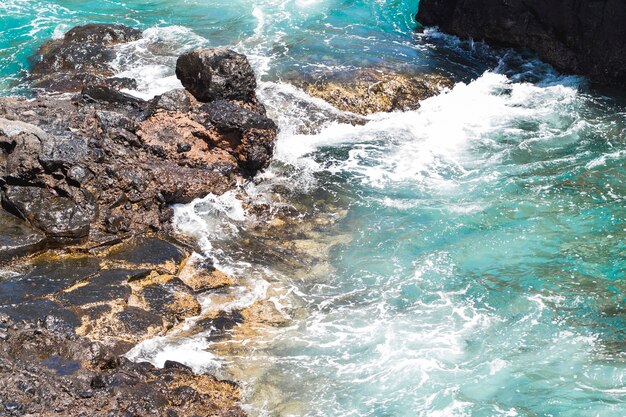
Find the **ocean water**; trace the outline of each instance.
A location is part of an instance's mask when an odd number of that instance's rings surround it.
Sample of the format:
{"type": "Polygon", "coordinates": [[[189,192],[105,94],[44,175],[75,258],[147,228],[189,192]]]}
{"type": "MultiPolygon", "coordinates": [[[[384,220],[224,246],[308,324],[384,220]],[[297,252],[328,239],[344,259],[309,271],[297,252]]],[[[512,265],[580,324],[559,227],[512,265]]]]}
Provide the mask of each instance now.
{"type": "Polygon", "coordinates": [[[145,29],[145,39],[123,47],[117,63],[119,72],[139,78],[137,95],[148,97],[179,85],[172,73],[176,55],[199,45],[226,45],[249,55],[259,77],[258,94],[281,128],[272,166],[252,183],[241,186],[254,200],[274,208],[278,220],[269,224],[244,210],[234,191],[176,207],[178,230],[197,238],[207,255],[238,280],[228,292],[203,296],[203,309],[240,309],[259,302],[279,317],[279,325],[260,324],[242,329],[228,341],[213,341],[210,330],[194,330],[194,319],[188,322],[184,333],[146,341],[128,353],[129,357],[161,364],[168,358],[242,382],[246,409],[254,416],[572,416],[622,417],[626,415],[626,308],[625,304],[626,238],[626,102],[619,92],[594,88],[581,78],[561,75],[530,55],[459,40],[429,29],[419,34],[412,19],[418,1],[335,0],[197,1],[47,1],[7,0],[0,4],[0,70],[3,94],[24,94],[19,75],[28,68],[27,57],[44,41],[76,24],[94,21],[127,23],[145,29]],[[362,127],[342,123],[344,113],[290,85],[294,75],[374,66],[414,72],[437,69],[457,81],[455,87],[425,101],[419,110],[371,115],[362,127]]]}

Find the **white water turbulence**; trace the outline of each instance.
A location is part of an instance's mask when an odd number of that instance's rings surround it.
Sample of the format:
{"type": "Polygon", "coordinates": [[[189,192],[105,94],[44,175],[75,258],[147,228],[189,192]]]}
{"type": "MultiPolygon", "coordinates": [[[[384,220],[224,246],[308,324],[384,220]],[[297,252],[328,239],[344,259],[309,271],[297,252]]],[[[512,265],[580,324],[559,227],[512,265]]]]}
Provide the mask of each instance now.
{"type": "Polygon", "coordinates": [[[607,97],[578,78],[561,76],[533,57],[509,51],[494,51],[480,43],[462,42],[432,30],[418,34],[413,20],[417,1],[274,0],[94,1],[42,1],[8,0],[0,4],[8,36],[0,41],[0,65],[2,94],[14,93],[29,56],[42,42],[76,24],[103,22],[130,24],[144,30],[143,40],[121,46],[114,66],[119,75],[138,79],[135,95],[146,99],[180,85],[173,72],[177,55],[199,46],[226,46],[248,55],[258,76],[258,96],[281,129],[271,167],[240,189],[175,208],[177,232],[199,244],[193,262],[209,261],[234,279],[233,286],[201,295],[202,316],[190,319],[168,336],[145,341],[129,352],[128,357],[162,365],[168,358],[243,384],[245,409],[253,416],[580,417],[622,417],[626,415],[626,325],[625,294],[626,174],[622,163],[626,148],[626,104],[621,97],[607,97]],[[286,80],[360,68],[441,72],[457,83],[454,87],[422,102],[419,110],[367,116],[363,121],[303,92],[286,80]],[[217,337],[215,328],[200,325],[202,317],[222,311],[239,318],[227,337],[217,337]]]}
{"type": "MultiPolygon", "coordinates": [[[[253,234],[259,219],[244,211],[234,193],[211,197],[176,209],[179,231],[198,237],[207,255],[238,279],[237,295],[247,303],[232,307],[236,310],[269,299],[286,318],[279,326],[249,334],[214,343],[206,334],[150,347],[141,358],[153,360],[180,359],[201,370],[202,357],[187,354],[191,348],[214,353],[211,371],[241,381],[246,391],[246,409],[254,416],[623,416],[626,404],[622,311],[618,307],[623,284],[616,279],[615,248],[611,242],[624,236],[623,182],[614,180],[621,167],[614,154],[623,151],[624,118],[607,116],[608,103],[582,92],[582,80],[557,76],[538,62],[534,82],[522,82],[529,75],[489,71],[423,102],[418,111],[371,115],[364,126],[341,123],[341,112],[285,83],[263,82],[258,92],[281,129],[272,167],[244,190],[260,203],[297,209],[291,220],[307,232],[288,234],[276,222],[277,236],[293,240],[305,268],[275,255],[277,244],[253,234]],[[335,220],[311,228],[306,225],[325,215],[335,220]],[[304,134],[303,125],[316,127],[304,134]]],[[[221,300],[208,298],[207,305],[221,300]]]]}

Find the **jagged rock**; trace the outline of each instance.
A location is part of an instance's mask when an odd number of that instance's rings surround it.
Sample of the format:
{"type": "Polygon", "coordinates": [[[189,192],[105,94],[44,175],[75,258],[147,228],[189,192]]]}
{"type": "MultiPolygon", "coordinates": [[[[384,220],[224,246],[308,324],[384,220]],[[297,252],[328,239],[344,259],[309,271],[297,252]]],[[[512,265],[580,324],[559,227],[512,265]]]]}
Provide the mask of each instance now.
{"type": "Polygon", "coordinates": [[[246,56],[224,48],[204,48],[187,52],[179,57],[176,66],[176,74],[185,88],[193,94],[195,98],[202,102],[207,102],[220,99],[247,100],[254,97],[256,86],[255,76],[246,56]]]}
{"type": "Polygon", "coordinates": [[[191,99],[185,89],[175,89],[156,97],[153,102],[155,108],[174,112],[181,112],[185,113],[190,111],[192,107],[191,99]]]}
{"type": "Polygon", "coordinates": [[[118,24],[89,24],[80,26],[73,28],[65,34],[64,41],[75,43],[96,43],[105,46],[110,46],[121,43],[125,43],[141,39],[142,35],[142,31],[138,29],[118,24]]]}
{"type": "Polygon", "coordinates": [[[452,81],[443,75],[433,74],[421,74],[417,75],[395,72],[388,70],[364,69],[327,75],[315,80],[302,83],[306,92],[312,96],[321,98],[339,109],[350,112],[365,115],[378,112],[389,112],[397,110],[413,110],[418,108],[420,101],[438,94],[442,89],[453,85],[452,81]]]}
{"type": "Polygon", "coordinates": [[[623,23],[626,18],[626,3],[618,0],[568,0],[554,1],[532,0],[421,0],[417,20],[426,26],[439,26],[442,30],[464,38],[483,40],[504,46],[527,47],[538,53],[541,58],[563,71],[586,75],[596,81],[626,85],[626,27],[623,23]]]}
{"type": "Polygon", "coordinates": [[[74,417],[90,415],[176,416],[189,417],[201,415],[237,417],[244,417],[244,413],[237,405],[241,393],[236,385],[227,381],[220,381],[210,375],[196,374],[188,367],[171,363],[164,369],[159,369],[148,363],[135,363],[118,356],[107,347],[83,338],[68,336],[63,320],[49,316],[39,326],[24,325],[6,316],[0,317],[3,337],[0,341],[0,378],[3,382],[0,386],[0,398],[4,399],[0,407],[0,414],[74,417]]]}
{"type": "Polygon", "coordinates": [[[27,255],[41,250],[45,247],[46,239],[45,235],[39,231],[31,227],[24,221],[0,209],[0,261],[5,261],[18,256],[27,255]]]}
{"type": "Polygon", "coordinates": [[[90,24],[76,27],[67,32],[63,39],[49,41],[40,47],[35,56],[30,77],[33,83],[33,87],[53,91],[71,92],[80,91],[86,84],[106,84],[119,88],[132,88],[136,83],[129,79],[113,78],[113,71],[109,64],[116,58],[116,53],[112,46],[118,44],[137,40],[141,38],[142,32],[136,29],[120,25],[102,24],[90,24]]]}
{"type": "MultiPolygon", "coordinates": [[[[187,203],[210,193],[221,194],[269,164],[277,131],[275,124],[265,116],[265,109],[254,97],[254,74],[241,70],[232,65],[243,65],[242,58],[229,52],[215,52],[207,62],[207,71],[215,71],[216,92],[231,88],[241,91],[242,85],[250,84],[243,101],[210,103],[215,105],[208,109],[185,90],[174,90],[146,102],[101,83],[83,86],[81,94],[72,98],[40,96],[34,101],[11,98],[0,98],[0,186],[5,196],[3,204],[45,232],[53,243],[81,240],[87,236],[92,241],[106,241],[111,233],[123,236],[169,229],[172,212],[168,204],[187,203]],[[46,214],[38,213],[45,203],[55,209],[46,214]],[[37,195],[41,200],[37,203],[25,201],[37,195]],[[233,78],[229,81],[224,78],[231,69],[233,78]]],[[[62,41],[66,44],[83,38],[96,43],[106,38],[107,45],[136,38],[137,32],[119,35],[117,27],[90,28],[75,32],[62,41]]],[[[89,71],[76,63],[75,71],[89,71]]]]}
{"type": "Polygon", "coordinates": [[[214,126],[221,132],[225,133],[236,153],[235,155],[243,168],[251,172],[255,172],[267,166],[273,153],[275,125],[273,121],[265,116],[251,111],[233,102],[225,100],[218,100],[201,106],[206,114],[205,125],[214,126]]]}
{"type": "Polygon", "coordinates": [[[91,277],[79,286],[67,289],[59,294],[57,298],[63,302],[75,306],[82,306],[95,303],[103,303],[118,300],[126,302],[132,293],[130,286],[127,283],[129,279],[137,274],[137,271],[122,269],[106,269],[91,277]]]}

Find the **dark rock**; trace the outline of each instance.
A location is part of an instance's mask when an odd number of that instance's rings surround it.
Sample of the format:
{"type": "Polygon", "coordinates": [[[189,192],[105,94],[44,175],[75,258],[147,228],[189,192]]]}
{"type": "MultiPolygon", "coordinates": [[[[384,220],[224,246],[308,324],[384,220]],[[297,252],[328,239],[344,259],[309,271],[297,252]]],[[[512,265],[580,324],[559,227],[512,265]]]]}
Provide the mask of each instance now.
{"type": "Polygon", "coordinates": [[[121,43],[125,43],[138,40],[142,38],[142,31],[138,29],[116,24],[88,24],[75,27],[66,33],[64,38],[65,42],[80,43],[97,43],[102,45],[109,46],[121,43]]]}
{"type": "Polygon", "coordinates": [[[153,101],[154,108],[170,111],[187,112],[191,110],[191,101],[187,93],[184,89],[175,89],[154,98],[153,101]]]}
{"type": "Polygon", "coordinates": [[[147,311],[137,307],[130,307],[117,314],[117,317],[128,333],[144,333],[147,328],[154,327],[162,327],[163,322],[159,315],[147,311]]]}
{"type": "Polygon", "coordinates": [[[68,169],[81,161],[85,160],[89,153],[88,145],[84,139],[78,138],[51,138],[42,142],[42,151],[39,156],[39,160],[45,169],[49,171],[53,171],[57,168],[63,167],[68,169]]]}
{"type": "Polygon", "coordinates": [[[174,369],[190,371],[192,370],[190,367],[183,364],[182,363],[170,360],[165,360],[163,368],[169,370],[174,369]]]}
{"type": "Polygon", "coordinates": [[[95,375],[92,379],[90,383],[90,385],[92,389],[101,389],[106,388],[107,384],[103,376],[101,375],[95,375]]]}
{"type": "Polygon", "coordinates": [[[187,255],[185,251],[178,246],[164,240],[152,237],[140,237],[113,248],[107,257],[109,261],[117,262],[126,265],[140,266],[143,268],[162,270],[168,273],[176,273],[176,265],[183,261],[187,255]]]}
{"type": "Polygon", "coordinates": [[[618,0],[569,0],[555,1],[533,0],[421,0],[417,20],[426,26],[438,26],[444,31],[461,37],[482,40],[505,46],[526,47],[535,51],[543,59],[563,71],[586,75],[599,82],[626,85],[626,27],[623,23],[626,18],[626,3],[618,0]]]}
{"type": "Polygon", "coordinates": [[[220,312],[216,317],[203,319],[198,321],[197,326],[212,331],[209,339],[214,340],[222,338],[231,330],[236,326],[243,323],[243,317],[240,311],[233,311],[231,312],[220,312]]]}
{"type": "Polygon", "coordinates": [[[89,207],[80,207],[70,198],[56,195],[46,189],[37,187],[6,186],[3,196],[3,202],[13,211],[17,213],[36,227],[41,230],[54,242],[64,243],[76,241],[88,236],[91,223],[96,213],[89,207]]]}
{"type": "Polygon", "coordinates": [[[110,63],[116,58],[116,51],[111,47],[117,44],[134,41],[141,38],[141,31],[136,29],[120,25],[96,24],[75,27],[67,32],[63,39],[49,41],[40,47],[34,60],[30,76],[34,87],[51,91],[57,91],[70,92],[79,91],[87,84],[102,83],[114,88],[129,88],[136,84],[133,80],[113,78],[113,73],[110,63]]]}
{"type": "Polygon", "coordinates": [[[81,306],[93,303],[106,302],[121,300],[126,302],[131,295],[131,290],[127,283],[128,279],[137,273],[136,272],[122,269],[107,269],[88,279],[85,285],[82,285],[72,290],[61,293],[58,298],[64,302],[76,306],[81,306]]]}
{"type": "Polygon", "coordinates": [[[207,114],[208,121],[219,129],[244,131],[251,129],[275,129],[276,125],[272,120],[264,116],[246,109],[239,105],[227,100],[218,100],[213,102],[205,104],[202,108],[207,114]]]}
{"type": "Polygon", "coordinates": [[[177,59],[176,74],[186,89],[197,99],[202,102],[207,102],[219,99],[247,100],[253,97],[256,87],[256,81],[254,73],[246,57],[231,50],[223,48],[207,48],[193,50],[182,55],[177,59]]]}
{"type": "Polygon", "coordinates": [[[84,99],[96,102],[106,102],[114,104],[129,105],[135,107],[141,108],[146,106],[146,102],[143,100],[126,93],[121,92],[113,88],[106,85],[90,85],[83,88],[81,94],[84,99]]]}
{"type": "Polygon", "coordinates": [[[45,247],[46,239],[44,234],[37,230],[32,228],[24,221],[0,209],[0,261],[8,260],[17,256],[28,255],[43,249],[45,247]]]}
{"type": "Polygon", "coordinates": [[[241,167],[250,172],[256,172],[268,166],[273,153],[274,141],[273,137],[277,127],[272,120],[263,115],[251,111],[227,100],[218,100],[201,106],[207,115],[206,124],[214,126],[222,132],[236,132],[234,147],[238,152],[238,160],[241,167]]]}
{"type": "Polygon", "coordinates": [[[148,232],[170,232],[173,210],[167,205],[191,202],[210,193],[222,194],[269,164],[277,131],[276,127],[265,115],[265,110],[254,96],[254,75],[244,57],[225,50],[199,51],[212,73],[211,92],[241,98],[236,104],[220,103],[211,109],[211,122],[201,104],[184,89],[170,91],[148,102],[118,91],[112,84],[110,70],[107,63],[94,58],[90,51],[105,55],[116,50],[110,45],[136,39],[140,32],[114,25],[82,27],[63,38],[46,44],[38,51],[56,72],[42,65],[33,70],[32,80],[61,79],[65,73],[79,83],[82,93],[73,97],[41,95],[33,101],[11,98],[0,98],[0,191],[3,196],[2,205],[13,214],[22,217],[46,234],[49,244],[59,245],[104,242],[113,233],[123,238],[148,232]]]}
{"type": "Polygon", "coordinates": [[[78,282],[86,279],[96,273],[100,268],[99,262],[96,258],[83,256],[57,259],[49,259],[45,257],[36,260],[34,267],[30,272],[0,281],[0,305],[8,305],[18,303],[26,300],[48,296],[73,285],[78,282]]]}
{"type": "MultiPolygon", "coordinates": [[[[47,317],[55,317],[65,323],[66,326],[73,328],[80,326],[80,320],[75,314],[58,303],[47,299],[38,299],[26,301],[28,294],[13,294],[9,300],[16,304],[1,304],[7,300],[6,293],[6,286],[2,285],[0,289],[0,296],[3,301],[0,301],[0,313],[13,320],[20,322],[25,322],[35,324],[46,321],[47,317]]],[[[20,290],[25,287],[15,289],[20,290]]]]}

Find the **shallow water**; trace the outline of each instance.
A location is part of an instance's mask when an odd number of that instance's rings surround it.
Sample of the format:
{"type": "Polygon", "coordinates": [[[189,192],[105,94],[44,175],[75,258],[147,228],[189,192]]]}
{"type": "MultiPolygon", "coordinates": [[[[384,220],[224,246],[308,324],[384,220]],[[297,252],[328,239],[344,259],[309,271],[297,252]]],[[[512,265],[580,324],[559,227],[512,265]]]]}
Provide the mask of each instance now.
{"type": "Polygon", "coordinates": [[[287,319],[279,327],[261,326],[228,342],[210,343],[206,333],[152,340],[137,347],[129,356],[161,363],[169,358],[240,380],[245,386],[247,409],[254,415],[361,416],[626,416],[625,298],[626,172],[622,160],[626,152],[626,107],[622,97],[602,95],[579,78],[562,76],[532,57],[457,40],[434,31],[418,34],[410,17],[417,7],[416,1],[215,1],[44,2],[11,0],[0,4],[3,93],[22,92],[16,79],[36,45],[75,24],[90,21],[117,21],[145,28],[147,39],[125,47],[118,69],[141,79],[138,95],[150,96],[178,85],[172,67],[179,51],[198,45],[227,45],[250,55],[260,78],[259,95],[281,127],[274,165],[254,183],[244,186],[249,194],[277,208],[291,207],[287,226],[256,224],[254,215],[245,213],[233,192],[176,208],[179,230],[198,237],[207,255],[239,279],[230,294],[208,295],[202,301],[207,311],[219,303],[235,310],[266,299],[287,319]],[[425,101],[418,111],[372,115],[367,126],[341,125],[341,112],[281,81],[299,73],[374,66],[442,70],[460,82],[451,90],[425,101]],[[300,127],[314,125],[320,133],[303,136],[300,127]]]}

